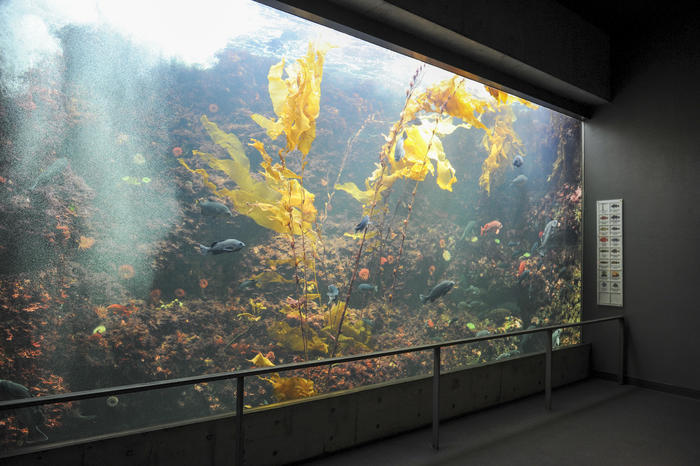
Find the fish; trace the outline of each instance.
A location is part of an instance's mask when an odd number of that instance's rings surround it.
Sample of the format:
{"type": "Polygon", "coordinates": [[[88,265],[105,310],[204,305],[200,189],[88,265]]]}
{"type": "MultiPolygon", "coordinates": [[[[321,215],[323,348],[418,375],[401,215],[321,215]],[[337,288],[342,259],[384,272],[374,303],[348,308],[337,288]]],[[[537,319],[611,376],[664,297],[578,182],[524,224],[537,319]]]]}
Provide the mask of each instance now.
{"type": "Polygon", "coordinates": [[[235,252],[245,247],[245,243],[242,242],[236,239],[228,239],[221,241],[217,242],[213,242],[209,247],[199,244],[199,250],[202,255],[215,254],[213,255],[220,254],[230,252],[235,252]]]}
{"type": "Polygon", "coordinates": [[[608,216],[601,216],[600,219],[603,220],[608,220],[608,216]]]}
{"type": "Polygon", "coordinates": [[[616,215],[612,215],[611,218],[613,220],[621,219],[620,218],[620,216],[616,215]]]}
{"type": "Polygon", "coordinates": [[[454,281],[447,280],[443,280],[434,287],[431,290],[427,296],[420,294],[419,297],[421,303],[432,302],[448,293],[455,285],[454,281]]]}
{"type": "Polygon", "coordinates": [[[530,271],[526,269],[519,275],[518,280],[520,282],[530,276],[530,271]]]}
{"type": "Polygon", "coordinates": [[[214,217],[223,215],[233,217],[233,215],[229,208],[224,204],[219,202],[213,201],[206,200],[198,202],[202,215],[214,217]]]}
{"type": "Polygon", "coordinates": [[[329,305],[337,301],[338,296],[339,292],[338,288],[335,285],[331,284],[332,285],[328,285],[328,293],[327,291],[328,299],[328,305],[329,305]]]}
{"type": "Polygon", "coordinates": [[[517,167],[518,168],[522,166],[524,161],[523,157],[519,155],[516,155],[513,160],[513,166],[517,167]]]}
{"type": "Polygon", "coordinates": [[[599,239],[601,240],[599,241],[604,243],[608,241],[608,238],[606,237],[602,237],[599,239]]]}
{"type": "Polygon", "coordinates": [[[481,236],[484,236],[488,231],[493,229],[495,230],[495,234],[499,234],[500,230],[502,226],[501,222],[497,220],[493,220],[493,221],[487,223],[482,227],[481,228],[481,236]]]}
{"type": "MultiPolygon", "coordinates": [[[[22,424],[29,429],[29,436],[25,443],[33,443],[39,441],[45,441],[49,438],[40,430],[39,425],[43,425],[44,421],[44,416],[38,405],[33,407],[21,408],[16,410],[4,411],[4,413],[12,412],[22,424]]],[[[29,390],[24,386],[13,381],[0,379],[0,401],[5,401],[32,398],[29,390]]]]}
{"type": "Polygon", "coordinates": [[[520,262],[516,276],[517,277],[521,276],[525,270],[525,269],[527,265],[527,261],[525,260],[524,260],[520,262]]]}
{"type": "Polygon", "coordinates": [[[370,223],[370,217],[366,214],[361,220],[355,227],[354,232],[355,230],[355,233],[366,230],[370,223]]]}
{"type": "Polygon", "coordinates": [[[358,286],[358,289],[363,292],[368,292],[372,291],[376,292],[379,288],[375,285],[367,284],[368,283],[363,283],[358,286]]]}
{"type": "Polygon", "coordinates": [[[556,220],[550,220],[545,227],[541,242],[541,246],[539,248],[539,254],[544,257],[545,248],[555,229],[559,227],[559,222],[556,220]]]}
{"type": "Polygon", "coordinates": [[[406,137],[406,133],[404,131],[401,136],[398,139],[395,146],[394,157],[395,161],[397,162],[401,161],[405,154],[404,142],[406,137]]]}
{"type": "Polygon", "coordinates": [[[257,280],[253,279],[249,279],[244,281],[239,284],[238,289],[242,290],[246,290],[249,289],[257,284],[257,280]]]}
{"type": "Polygon", "coordinates": [[[539,240],[539,239],[534,241],[530,249],[530,254],[534,254],[538,248],[540,243],[539,240]]]}
{"type": "Polygon", "coordinates": [[[480,289],[477,287],[473,285],[468,286],[466,289],[467,294],[469,294],[473,296],[479,296],[480,294],[480,289]]]}
{"type": "Polygon", "coordinates": [[[512,180],[510,184],[513,186],[517,186],[519,187],[524,186],[527,181],[528,181],[528,177],[526,175],[520,174],[512,180]]]}
{"type": "Polygon", "coordinates": [[[475,336],[478,337],[485,337],[490,335],[491,334],[488,330],[484,329],[481,329],[483,330],[478,331],[475,336]]]}
{"type": "Polygon", "coordinates": [[[509,241],[507,244],[508,247],[514,247],[519,245],[521,243],[518,241],[509,241]]]}
{"type": "Polygon", "coordinates": [[[31,192],[39,186],[47,184],[63,172],[68,165],[68,159],[63,157],[55,159],[55,161],[39,174],[32,186],[29,188],[31,192]]]}

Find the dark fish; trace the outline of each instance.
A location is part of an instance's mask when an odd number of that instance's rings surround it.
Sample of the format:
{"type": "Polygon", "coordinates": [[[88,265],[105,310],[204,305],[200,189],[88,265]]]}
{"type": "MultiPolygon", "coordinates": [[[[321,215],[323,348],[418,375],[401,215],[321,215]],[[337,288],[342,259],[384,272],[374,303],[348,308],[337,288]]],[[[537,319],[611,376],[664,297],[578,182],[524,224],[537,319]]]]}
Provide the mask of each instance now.
{"type": "Polygon", "coordinates": [[[421,303],[432,302],[448,293],[454,286],[456,282],[448,280],[444,280],[437,284],[430,292],[427,296],[420,294],[419,296],[421,303]]]}
{"type": "MultiPolygon", "coordinates": [[[[29,428],[29,436],[26,442],[31,443],[48,440],[48,437],[39,429],[39,425],[43,425],[44,421],[43,414],[38,406],[23,408],[4,412],[14,414],[23,425],[29,428]]],[[[9,380],[0,380],[0,401],[5,401],[29,398],[31,397],[28,389],[24,386],[9,380]]]]}
{"type": "Polygon", "coordinates": [[[518,277],[518,281],[520,282],[525,279],[529,277],[531,272],[529,270],[525,269],[518,277]]]}
{"type": "Polygon", "coordinates": [[[511,181],[511,185],[521,187],[519,186],[524,186],[525,184],[528,180],[527,176],[520,174],[511,181]]]}
{"type": "Polygon", "coordinates": [[[249,279],[242,282],[238,287],[241,290],[246,290],[251,288],[257,284],[257,280],[253,279],[249,279]]]}
{"type": "Polygon", "coordinates": [[[521,243],[518,241],[509,241],[507,244],[508,247],[512,247],[517,246],[521,243]]]}
{"type": "Polygon", "coordinates": [[[545,250],[546,245],[554,231],[559,225],[559,222],[556,220],[550,220],[545,227],[544,232],[542,238],[541,245],[539,249],[540,256],[544,256],[545,250]]]}
{"type": "Polygon", "coordinates": [[[364,283],[358,286],[358,289],[363,292],[368,292],[372,291],[376,292],[378,289],[379,288],[375,285],[372,285],[364,283]]]}
{"type": "Polygon", "coordinates": [[[535,240],[531,247],[530,252],[530,254],[534,254],[539,246],[539,240],[535,240]]]}
{"type": "Polygon", "coordinates": [[[513,166],[517,167],[521,167],[523,164],[524,160],[522,156],[518,155],[516,155],[513,160],[513,166]]]}
{"type": "Polygon", "coordinates": [[[34,190],[39,186],[47,184],[63,172],[68,165],[68,158],[59,158],[55,160],[55,161],[39,174],[33,185],[31,186],[30,190],[34,190]]]}
{"type": "Polygon", "coordinates": [[[201,254],[205,255],[210,254],[220,254],[230,252],[234,252],[239,250],[245,247],[245,243],[235,239],[227,239],[222,241],[212,243],[210,247],[199,244],[199,249],[201,254]]]}
{"type": "Polygon", "coordinates": [[[232,213],[228,207],[222,203],[214,201],[205,200],[198,203],[202,215],[215,217],[222,215],[233,217],[232,213]]]}
{"type": "Polygon", "coordinates": [[[404,132],[403,132],[396,142],[394,156],[395,161],[398,162],[402,160],[402,159],[405,155],[404,142],[406,137],[406,133],[404,132]]]}
{"type": "Polygon", "coordinates": [[[370,216],[366,215],[362,218],[360,223],[356,225],[355,229],[355,233],[357,233],[366,229],[370,223],[370,216]]]}
{"type": "Polygon", "coordinates": [[[335,285],[331,284],[332,285],[328,285],[328,293],[327,291],[328,298],[328,302],[329,306],[332,303],[336,302],[338,297],[339,291],[337,287],[335,285]]]}

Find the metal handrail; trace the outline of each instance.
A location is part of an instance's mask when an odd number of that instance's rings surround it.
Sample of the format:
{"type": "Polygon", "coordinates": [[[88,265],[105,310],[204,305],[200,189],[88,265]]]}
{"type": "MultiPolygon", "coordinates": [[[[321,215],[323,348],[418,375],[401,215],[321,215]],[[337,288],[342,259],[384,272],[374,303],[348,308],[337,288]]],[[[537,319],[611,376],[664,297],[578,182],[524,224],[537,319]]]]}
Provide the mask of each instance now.
{"type": "Polygon", "coordinates": [[[0,402],[0,411],[23,408],[47,404],[62,403],[87,399],[162,389],[192,384],[213,382],[222,380],[237,379],[236,413],[238,428],[238,440],[236,450],[237,459],[242,460],[242,416],[237,413],[243,413],[244,381],[245,377],[258,376],[271,373],[325,366],[423,351],[432,350],[434,355],[433,374],[433,445],[436,450],[439,445],[438,429],[439,425],[439,395],[440,355],[441,348],[490,340],[546,332],[548,336],[546,348],[545,397],[546,408],[551,410],[551,370],[552,334],[554,330],[588,325],[616,320],[619,322],[619,365],[618,382],[623,384],[624,370],[624,316],[618,315],[573,323],[554,325],[477,337],[471,337],[409,347],[399,348],[355,355],[284,364],[276,366],[249,369],[135,384],[14,400],[0,402]]]}

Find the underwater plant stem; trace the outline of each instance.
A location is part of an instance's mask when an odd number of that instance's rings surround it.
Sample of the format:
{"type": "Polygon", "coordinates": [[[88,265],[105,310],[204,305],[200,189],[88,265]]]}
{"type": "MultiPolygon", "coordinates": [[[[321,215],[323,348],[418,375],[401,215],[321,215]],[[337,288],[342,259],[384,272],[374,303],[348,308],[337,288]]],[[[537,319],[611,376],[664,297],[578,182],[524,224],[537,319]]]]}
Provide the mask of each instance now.
{"type": "MultiPolygon", "coordinates": [[[[411,194],[411,200],[408,206],[408,211],[407,216],[403,223],[401,230],[401,240],[398,254],[395,260],[396,265],[393,270],[393,274],[392,285],[388,297],[388,303],[392,302],[397,279],[398,272],[400,265],[400,261],[403,252],[407,229],[413,208],[417,191],[420,182],[417,179],[411,194]]],[[[448,98],[443,102],[438,113],[428,146],[427,147],[421,170],[424,168],[428,161],[428,155],[432,146],[439,124],[439,117],[443,112],[447,104],[454,94],[456,87],[448,98]]]]}
{"type": "MultiPolygon", "coordinates": [[[[381,170],[376,182],[369,214],[370,219],[376,207],[379,190],[382,184],[385,173],[389,164],[389,158],[391,147],[393,147],[399,134],[399,129],[403,126],[405,118],[405,111],[420,79],[422,70],[424,65],[420,65],[414,75],[406,93],[406,100],[403,107],[400,120],[392,127],[389,139],[383,146],[379,154],[379,159],[381,170]]],[[[344,306],[339,323],[332,351],[330,357],[334,357],[337,350],[344,320],[348,307],[353,285],[355,280],[368,228],[365,228],[363,234],[354,263],[354,265],[349,284],[344,306]]],[[[330,376],[332,366],[329,366],[328,376],[330,376]]]]}
{"type": "MultiPolygon", "coordinates": [[[[294,269],[295,286],[298,303],[300,298],[299,287],[300,283],[295,244],[293,226],[293,210],[290,205],[288,208],[289,216],[289,223],[288,223],[290,238],[290,246],[292,254],[294,269]]],[[[305,359],[308,359],[308,355],[307,340],[304,325],[304,316],[301,305],[299,305],[300,325],[304,350],[304,355],[305,359]]],[[[289,182],[289,191],[288,198],[291,202],[292,194],[292,184],[289,182]]],[[[284,161],[282,154],[280,153],[280,158],[284,161]]],[[[303,227],[302,229],[302,238],[303,236],[303,227]]]]}

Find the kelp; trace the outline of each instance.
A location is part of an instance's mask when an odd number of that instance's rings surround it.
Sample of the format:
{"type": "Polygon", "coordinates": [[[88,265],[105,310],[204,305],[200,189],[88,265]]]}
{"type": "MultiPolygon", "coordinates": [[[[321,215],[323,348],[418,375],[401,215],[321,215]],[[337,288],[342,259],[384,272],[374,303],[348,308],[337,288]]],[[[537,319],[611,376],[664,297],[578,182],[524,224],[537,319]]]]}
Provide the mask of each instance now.
{"type": "Polygon", "coordinates": [[[334,334],[337,342],[337,349],[343,354],[348,354],[371,351],[371,342],[372,334],[370,329],[363,320],[358,317],[355,310],[348,308],[348,313],[344,312],[346,308],[344,302],[337,302],[329,309],[327,324],[322,330],[329,335],[334,334]]]}
{"type": "Polygon", "coordinates": [[[503,106],[500,110],[495,119],[493,129],[483,136],[482,145],[488,152],[488,156],[484,161],[482,167],[482,174],[479,179],[479,184],[489,195],[493,179],[507,168],[512,160],[517,155],[525,156],[522,149],[523,145],[513,128],[513,124],[515,117],[511,108],[507,106],[503,106]]]}
{"type": "Polygon", "coordinates": [[[331,46],[327,44],[317,47],[312,43],[308,44],[307,55],[286,67],[284,59],[271,67],[268,73],[268,88],[274,111],[278,118],[273,120],[258,114],[252,114],[253,120],[266,130],[269,137],[274,141],[281,133],[285,133],[287,140],[285,152],[289,153],[297,147],[305,155],[309,153],[311,145],[315,137],[316,120],[320,112],[320,88],[323,72],[323,67],[325,55],[331,46]],[[287,74],[287,79],[282,79],[284,70],[287,74]]]}
{"type": "Polygon", "coordinates": [[[275,396],[278,402],[298,399],[312,396],[316,394],[313,381],[311,380],[296,376],[292,377],[282,377],[277,374],[273,374],[271,377],[262,379],[271,383],[274,391],[275,396]]]}
{"type": "MultiPolygon", "coordinates": [[[[259,377],[260,379],[268,382],[272,385],[275,397],[279,402],[312,396],[316,394],[313,381],[300,377],[281,377],[278,373],[274,373],[269,377],[259,377]]],[[[259,352],[256,356],[248,361],[257,367],[273,367],[276,365],[259,352]]]]}
{"type": "MultiPolygon", "coordinates": [[[[305,342],[302,336],[302,330],[299,328],[291,327],[287,322],[277,322],[269,326],[267,331],[270,338],[275,341],[281,346],[293,351],[300,352],[304,351],[305,342]]],[[[311,329],[305,329],[306,335],[306,350],[322,354],[328,354],[328,345],[311,329]]]]}

